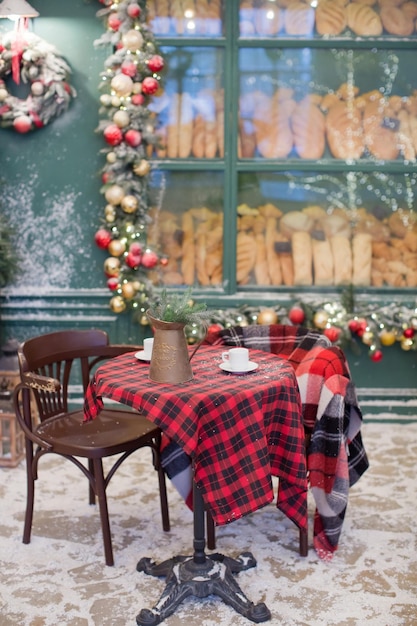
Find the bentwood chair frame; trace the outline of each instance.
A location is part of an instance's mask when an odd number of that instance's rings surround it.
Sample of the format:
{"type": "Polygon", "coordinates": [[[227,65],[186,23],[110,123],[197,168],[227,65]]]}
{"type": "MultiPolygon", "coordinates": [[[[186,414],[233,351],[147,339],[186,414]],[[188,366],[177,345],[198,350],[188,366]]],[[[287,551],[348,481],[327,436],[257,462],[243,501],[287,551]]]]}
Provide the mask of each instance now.
{"type": "Polygon", "coordinates": [[[82,471],[89,483],[89,503],[94,504],[98,499],[106,564],[112,566],[114,562],[106,490],[115,473],[123,462],[135,451],[144,447],[151,448],[153,465],[158,475],[163,530],[170,531],[170,526],[165,476],[160,457],[161,431],[143,416],[128,410],[105,407],[93,422],[83,423],[83,409],[69,410],[69,384],[78,363],[84,394],[89,383],[92,372],[98,363],[122,354],[139,350],[141,346],[110,345],[107,333],[100,330],[69,330],[47,334],[27,340],[18,351],[21,382],[17,386],[14,393],[14,405],[17,419],[25,435],[27,480],[27,499],[23,538],[23,543],[28,544],[31,538],[34,505],[35,483],[38,477],[38,463],[43,456],[54,453],[67,459],[82,471]],[[103,467],[103,457],[117,457],[105,475],[103,467]],[[32,394],[35,398],[38,416],[34,416],[32,394]]]}

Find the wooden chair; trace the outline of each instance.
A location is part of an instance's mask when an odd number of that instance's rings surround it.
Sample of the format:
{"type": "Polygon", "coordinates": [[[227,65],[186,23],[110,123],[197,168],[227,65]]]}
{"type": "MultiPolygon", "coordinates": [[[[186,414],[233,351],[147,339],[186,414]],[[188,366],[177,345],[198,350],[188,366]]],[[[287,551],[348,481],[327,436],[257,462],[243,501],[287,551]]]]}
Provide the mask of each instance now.
{"type": "Polygon", "coordinates": [[[83,423],[83,409],[69,410],[69,380],[78,372],[85,393],[93,369],[99,362],[130,351],[138,351],[139,346],[109,345],[108,335],[102,330],[69,330],[42,335],[28,340],[21,347],[18,353],[21,380],[14,392],[14,405],[17,419],[25,434],[27,481],[27,499],[23,538],[25,544],[30,543],[34,506],[35,482],[38,477],[38,463],[44,455],[55,453],[69,460],[79,468],[89,481],[89,503],[94,504],[98,498],[106,564],[112,566],[114,561],[106,492],[106,488],[118,468],[133,452],[144,447],[151,448],[153,465],[158,475],[163,530],[168,531],[170,527],[165,477],[160,461],[161,430],[144,417],[133,412],[117,408],[104,408],[95,420],[83,423]],[[103,458],[118,455],[106,476],[103,469],[103,458]],[[36,420],[31,409],[31,393],[35,397],[38,415],[36,420]]]}

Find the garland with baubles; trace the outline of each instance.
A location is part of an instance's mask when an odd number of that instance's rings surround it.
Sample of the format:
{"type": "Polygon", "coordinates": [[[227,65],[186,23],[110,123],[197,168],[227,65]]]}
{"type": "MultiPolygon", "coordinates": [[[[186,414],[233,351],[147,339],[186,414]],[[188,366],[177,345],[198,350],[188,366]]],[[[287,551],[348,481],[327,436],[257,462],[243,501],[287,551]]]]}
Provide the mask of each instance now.
{"type": "Polygon", "coordinates": [[[150,221],[148,213],[149,203],[149,174],[151,167],[149,159],[159,142],[155,129],[156,119],[149,107],[152,97],[160,88],[164,60],[158,52],[153,35],[146,23],[146,2],[133,0],[99,0],[105,7],[96,14],[105,21],[106,31],[100,39],[95,42],[96,46],[113,45],[114,52],[105,60],[105,70],[101,73],[100,120],[97,131],[102,134],[106,147],[101,151],[105,156],[105,164],[101,171],[103,186],[101,190],[106,203],[101,226],[95,235],[95,243],[109,255],[104,262],[104,271],[111,294],[110,307],[113,312],[120,313],[128,309],[133,309],[138,320],[142,319],[153,290],[148,271],[167,261],[147,245],[147,227],[150,221]]]}
{"type": "Polygon", "coordinates": [[[62,114],[68,107],[72,98],[76,96],[76,92],[67,80],[71,72],[70,67],[60,55],[55,47],[29,31],[25,30],[6,33],[0,37],[0,126],[13,129],[22,134],[45,126],[54,118],[62,114]],[[30,83],[30,93],[26,99],[20,99],[10,93],[4,80],[10,73],[17,84],[21,78],[23,83],[30,83]]]}

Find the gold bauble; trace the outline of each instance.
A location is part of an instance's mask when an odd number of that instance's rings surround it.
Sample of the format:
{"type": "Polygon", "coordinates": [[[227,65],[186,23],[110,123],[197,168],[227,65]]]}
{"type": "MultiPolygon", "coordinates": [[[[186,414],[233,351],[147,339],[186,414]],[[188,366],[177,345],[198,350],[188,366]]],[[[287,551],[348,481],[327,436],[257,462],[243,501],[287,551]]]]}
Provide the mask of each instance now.
{"type": "Polygon", "coordinates": [[[129,300],[133,298],[136,292],[136,291],[133,284],[134,283],[128,282],[122,285],[121,289],[123,297],[129,300]]]}
{"type": "Polygon", "coordinates": [[[146,315],[142,315],[140,319],[140,324],[143,326],[147,326],[149,325],[149,321],[146,315]]]}
{"type": "Polygon", "coordinates": [[[313,321],[316,328],[323,329],[325,328],[328,322],[329,317],[326,311],[321,310],[316,312],[313,318],[313,321]]]}
{"type": "Polygon", "coordinates": [[[111,98],[110,94],[102,94],[100,97],[100,101],[103,106],[110,106],[112,101],[112,96],[111,98]]]}
{"type": "Polygon", "coordinates": [[[119,128],[123,128],[129,125],[130,121],[130,117],[126,110],[117,110],[113,116],[113,121],[119,128]]]}
{"type": "Polygon", "coordinates": [[[257,323],[260,325],[267,325],[276,324],[278,320],[278,317],[275,311],[271,309],[264,309],[258,313],[257,319],[257,323]]]}
{"type": "Polygon", "coordinates": [[[126,244],[122,241],[118,239],[114,239],[109,243],[108,247],[108,251],[112,256],[119,257],[125,252],[126,248],[126,244]]]}
{"type": "Polygon", "coordinates": [[[111,88],[119,98],[125,97],[129,96],[132,92],[133,87],[133,83],[132,79],[128,76],[124,74],[120,73],[115,75],[111,81],[111,88]]]}
{"type": "Polygon", "coordinates": [[[137,292],[141,290],[143,285],[142,284],[140,281],[133,281],[132,283],[135,290],[137,292]]]}
{"type": "Polygon", "coordinates": [[[127,195],[122,199],[121,204],[122,210],[126,213],[130,214],[135,212],[137,210],[138,206],[138,201],[136,197],[132,195],[127,195]]]}
{"type": "Polygon", "coordinates": [[[126,308],[126,304],[121,296],[115,296],[111,298],[110,302],[110,306],[111,310],[115,313],[119,313],[123,312],[126,308]]]}
{"type": "Polygon", "coordinates": [[[137,94],[141,93],[142,91],[142,83],[140,82],[135,82],[133,86],[133,88],[132,93],[137,94]]]}
{"type": "Polygon", "coordinates": [[[122,187],[118,185],[114,184],[109,187],[105,192],[105,198],[111,205],[115,206],[120,204],[125,195],[125,193],[122,187]]]}
{"type": "Polygon", "coordinates": [[[151,168],[149,161],[143,159],[138,163],[134,164],[133,169],[134,173],[139,176],[144,176],[148,174],[151,168]]]}
{"type": "Polygon", "coordinates": [[[370,346],[373,344],[374,340],[374,333],[371,331],[365,331],[362,336],[362,342],[366,345],[370,346]]]}
{"type": "Polygon", "coordinates": [[[120,260],[117,258],[113,257],[109,257],[105,260],[104,265],[104,271],[108,277],[116,277],[119,275],[120,269],[120,260]]]}
{"type": "Polygon", "coordinates": [[[382,346],[389,346],[393,345],[396,341],[396,334],[394,331],[384,330],[379,334],[379,336],[382,346]]]}
{"type": "Polygon", "coordinates": [[[111,164],[114,164],[117,160],[117,156],[115,152],[111,151],[112,152],[107,153],[106,158],[107,162],[111,164]]]}
{"type": "Polygon", "coordinates": [[[115,95],[111,97],[111,106],[115,108],[119,108],[121,105],[121,99],[117,96],[115,95]]]}
{"type": "Polygon", "coordinates": [[[402,338],[401,341],[401,346],[402,350],[406,351],[410,351],[412,349],[413,345],[413,339],[409,338],[402,338]]]}
{"type": "Polygon", "coordinates": [[[110,205],[106,205],[105,210],[105,218],[107,223],[112,223],[115,221],[116,217],[116,210],[113,206],[109,204],[110,205]]]}
{"type": "Polygon", "coordinates": [[[136,52],[142,47],[143,43],[143,38],[141,34],[138,30],[131,29],[125,33],[122,37],[122,42],[124,47],[132,52],[136,52]]]}

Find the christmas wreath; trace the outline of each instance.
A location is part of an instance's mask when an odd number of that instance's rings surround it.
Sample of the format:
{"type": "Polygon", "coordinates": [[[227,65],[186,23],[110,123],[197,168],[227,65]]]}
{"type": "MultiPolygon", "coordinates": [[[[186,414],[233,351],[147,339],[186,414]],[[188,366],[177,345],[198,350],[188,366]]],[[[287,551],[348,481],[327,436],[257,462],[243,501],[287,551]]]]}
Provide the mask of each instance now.
{"type": "Polygon", "coordinates": [[[14,31],[3,35],[0,39],[0,126],[5,127],[13,127],[18,133],[24,133],[45,126],[52,119],[60,115],[68,108],[71,98],[77,94],[68,82],[68,77],[71,72],[70,67],[59,54],[55,47],[36,35],[27,31],[22,32],[14,31]],[[21,78],[23,82],[30,84],[30,93],[26,99],[21,99],[9,93],[4,78],[12,74],[14,81],[19,84],[21,78]]]}

